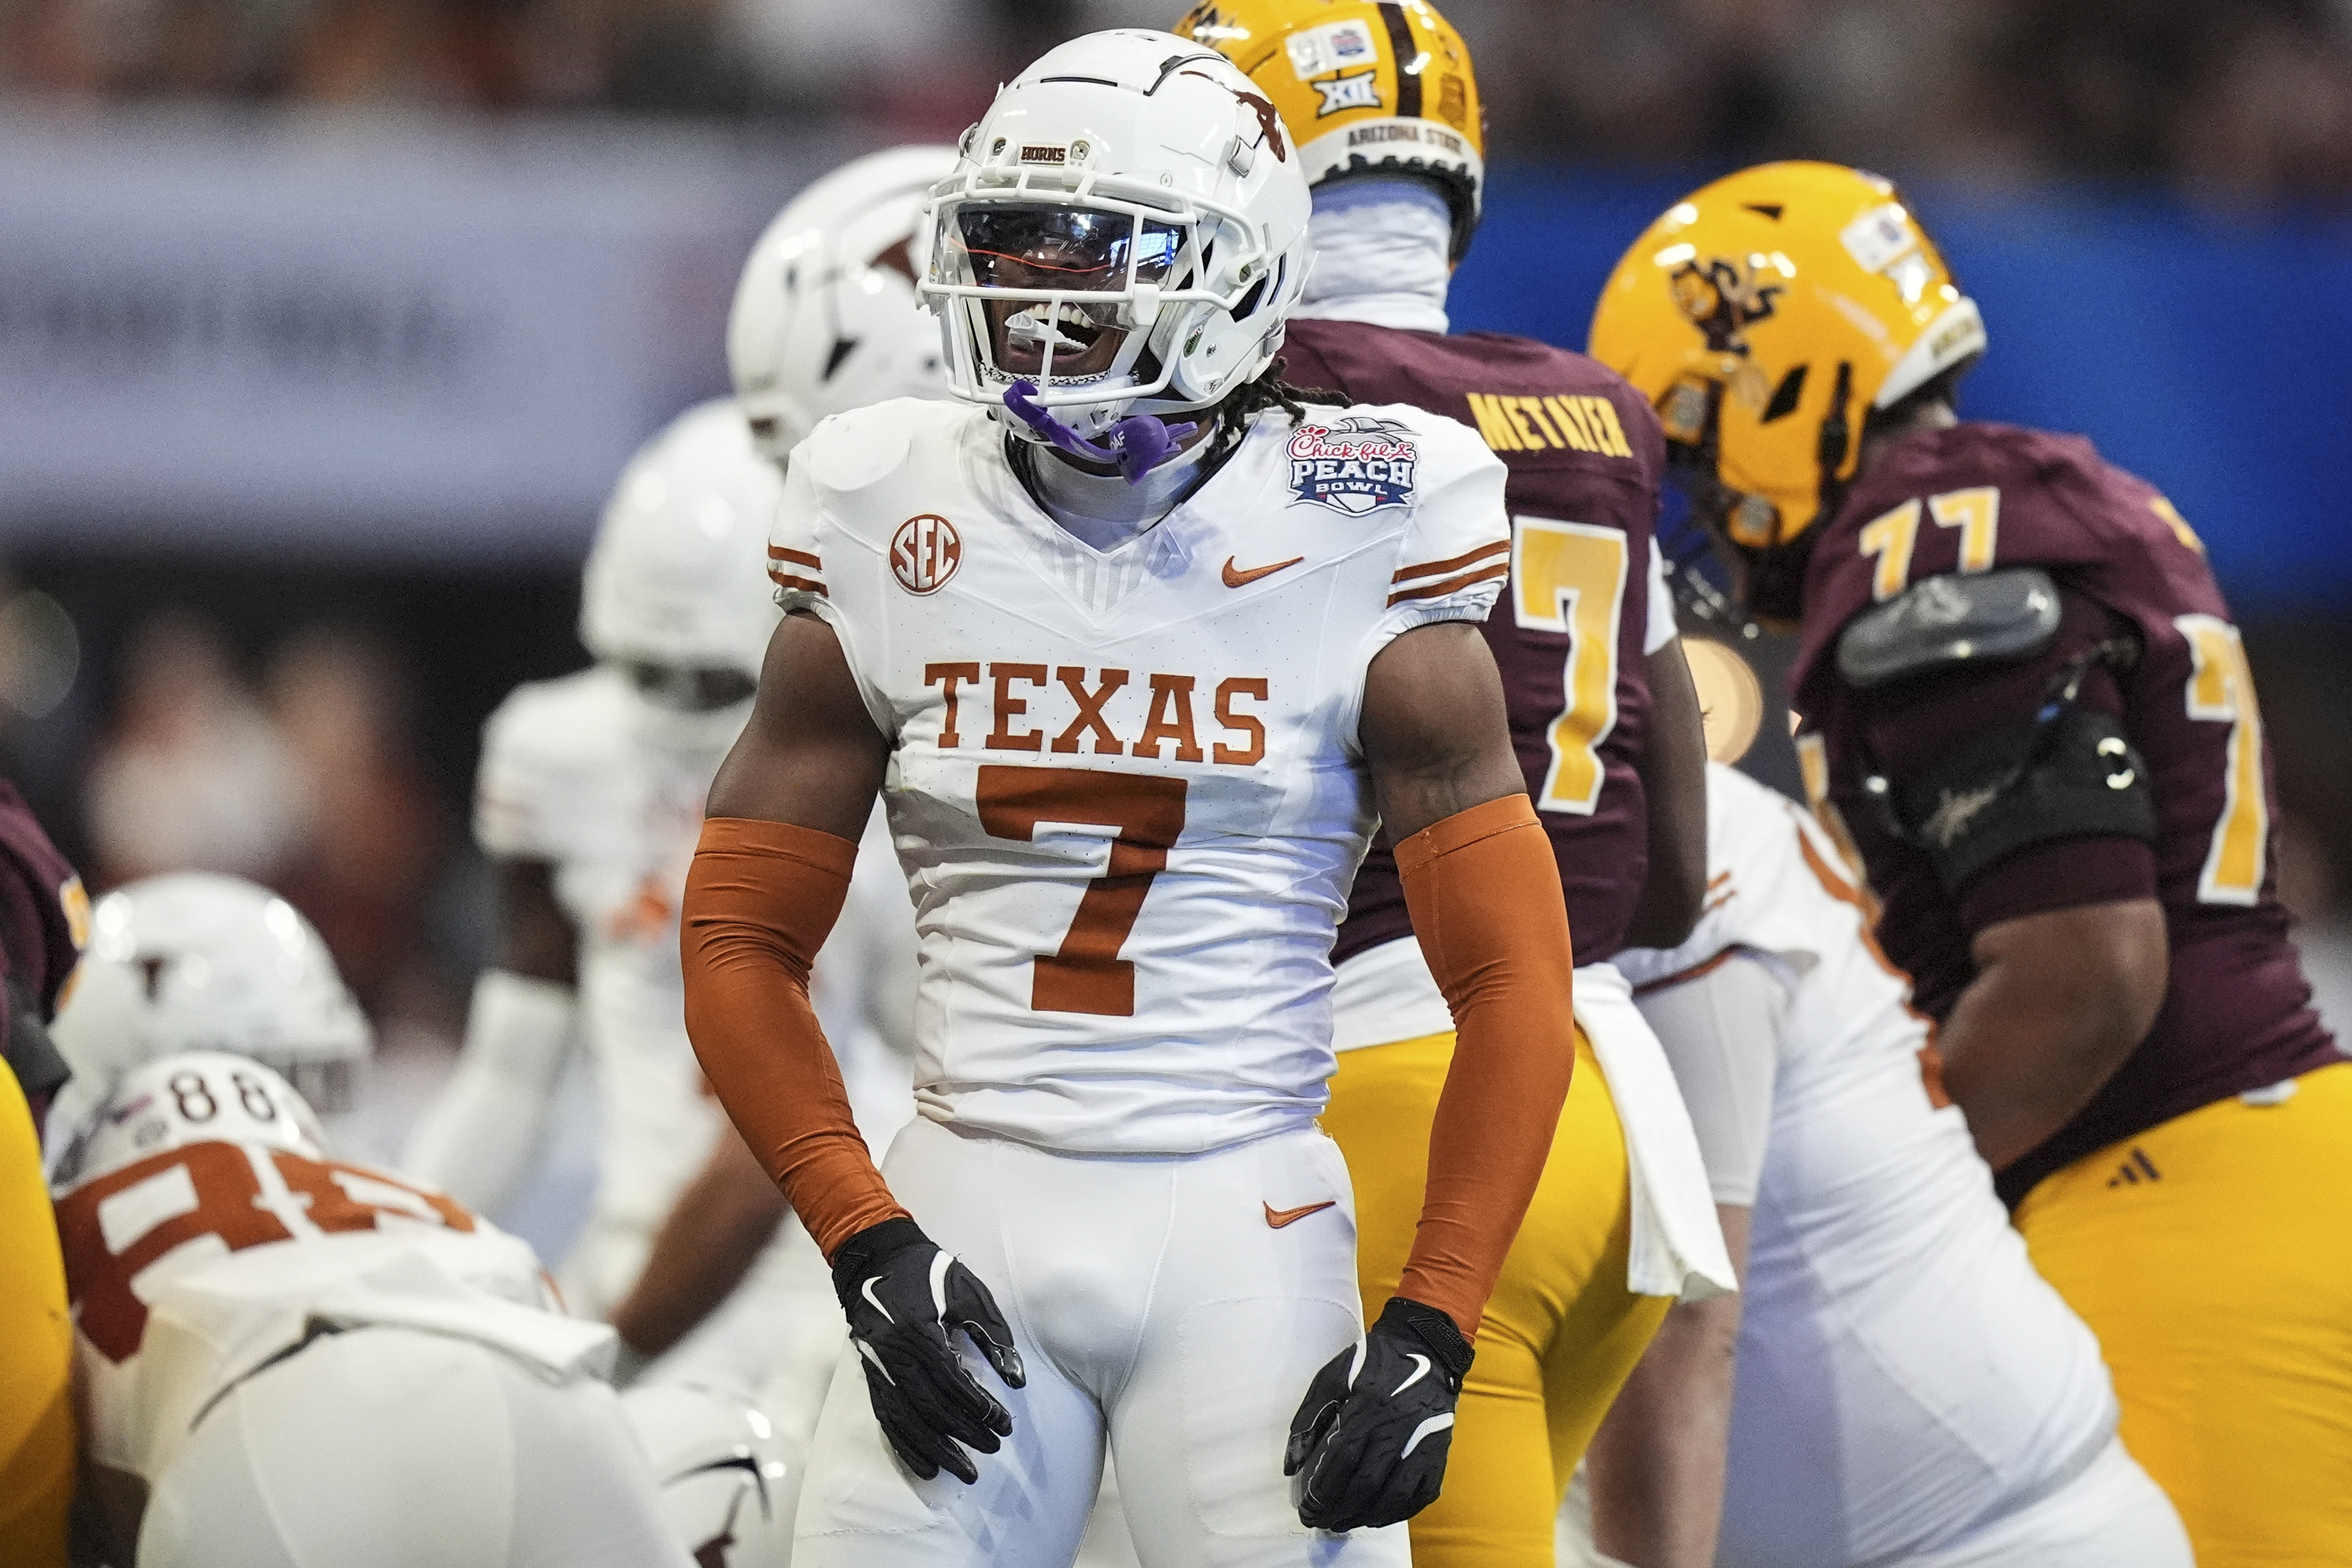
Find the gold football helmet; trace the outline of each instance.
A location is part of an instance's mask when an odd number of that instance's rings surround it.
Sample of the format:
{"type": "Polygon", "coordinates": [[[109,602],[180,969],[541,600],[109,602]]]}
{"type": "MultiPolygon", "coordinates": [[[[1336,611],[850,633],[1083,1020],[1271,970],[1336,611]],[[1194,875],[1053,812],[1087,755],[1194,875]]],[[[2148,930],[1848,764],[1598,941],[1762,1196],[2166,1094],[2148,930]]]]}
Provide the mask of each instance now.
{"type": "Polygon", "coordinates": [[[1251,79],[1289,128],[1310,185],[1360,173],[1404,174],[1429,177],[1444,191],[1453,213],[1452,256],[1460,258],[1479,219],[1485,122],[1467,45],[1427,0],[1377,4],[1356,0],[1202,0],[1172,30],[1225,55],[1251,79]]]}
{"type": "Polygon", "coordinates": [[[1670,442],[1721,487],[1719,529],[1744,552],[1768,552],[1792,543],[1834,508],[1840,489],[1855,472],[1866,418],[1983,353],[1988,340],[1977,304],[1959,291],[1942,257],[1890,182],[1847,166],[1789,161],[1752,167],[1697,190],[1659,217],[1619,261],[1596,307],[1589,351],[1653,400],[1670,442]]]}

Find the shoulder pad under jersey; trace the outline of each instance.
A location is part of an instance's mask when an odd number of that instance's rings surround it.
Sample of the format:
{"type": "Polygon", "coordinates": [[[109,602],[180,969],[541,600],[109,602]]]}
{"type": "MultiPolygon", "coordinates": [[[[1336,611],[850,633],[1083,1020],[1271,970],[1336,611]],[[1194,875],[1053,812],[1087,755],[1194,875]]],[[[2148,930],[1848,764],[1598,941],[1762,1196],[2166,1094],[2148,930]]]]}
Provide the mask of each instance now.
{"type": "Polygon", "coordinates": [[[1940,574],[1923,579],[1896,596],[1854,618],[1839,636],[1836,656],[1838,672],[1852,687],[1867,689],[1919,673],[1969,661],[2009,659],[2031,656],[2048,645],[2059,627],[2062,611],[2059,591],[2049,574],[2038,567],[2021,566],[1968,575],[1940,574]]]}
{"type": "Polygon", "coordinates": [[[491,856],[562,860],[576,851],[580,839],[601,833],[607,814],[597,808],[613,795],[616,779],[628,769],[632,752],[629,697],[622,676],[600,664],[568,676],[518,686],[487,721],[477,782],[475,826],[478,844],[491,856]]]}

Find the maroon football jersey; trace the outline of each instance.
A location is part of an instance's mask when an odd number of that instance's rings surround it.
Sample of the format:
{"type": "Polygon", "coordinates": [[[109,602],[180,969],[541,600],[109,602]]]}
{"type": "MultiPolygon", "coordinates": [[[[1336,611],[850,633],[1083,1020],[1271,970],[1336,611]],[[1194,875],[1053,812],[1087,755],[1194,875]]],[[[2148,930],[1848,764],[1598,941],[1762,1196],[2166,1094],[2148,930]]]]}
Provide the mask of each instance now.
{"type": "MultiPolygon", "coordinates": [[[[1289,324],[1283,375],[1295,385],[1335,389],[1360,404],[1404,404],[1450,416],[1476,429],[1506,464],[1514,542],[1509,582],[1484,629],[1502,675],[1516,751],[1560,867],[1578,964],[1607,959],[1622,946],[1646,870],[1646,808],[1637,765],[1651,712],[1644,662],[1650,552],[1665,453],[1654,412],[1625,382],[1591,359],[1528,338],[1489,333],[1445,335],[1336,321],[1296,321],[1289,324]]],[[[1335,962],[1411,932],[1394,860],[1383,836],[1360,868],[1334,951],[1335,962]]]]}
{"type": "Polygon", "coordinates": [[[1803,639],[1792,676],[1810,787],[1826,791],[1833,829],[1850,837],[1882,908],[1878,937],[1892,960],[1914,974],[1919,1005],[1942,1018],[1974,975],[1971,934],[1996,921],[2053,910],[2153,895],[2166,910],[2170,950],[2169,990],[2151,1032],[2086,1108],[2050,1140],[2000,1173],[1998,1185],[2012,1204],[2043,1176],[2091,1152],[2199,1107],[2343,1058],[2314,1013],[2276,889],[2270,832],[2275,815],[2268,748],[2239,635],[2193,531],[2156,489],[2100,460],[2087,439],[1975,423],[1905,437],[1851,489],[1817,543],[1806,580],[1803,639]],[[2062,665],[2117,637],[2140,645],[2136,663],[2093,668],[2079,701],[2115,716],[2147,769],[2158,827],[2156,842],[2098,835],[2029,844],[1948,893],[1926,853],[1890,834],[1862,788],[1865,757],[1902,798],[1907,784],[1981,736],[2031,721],[2062,665]],[[1929,575],[2024,565],[2045,569],[2061,589],[2063,616],[2053,645],[2026,660],[1932,673],[1864,691],[1837,672],[1837,637],[1853,617],[1929,575]]]}
{"type": "Polygon", "coordinates": [[[57,1005],[60,990],[77,963],[89,906],[78,877],[51,842],[12,783],[0,779],[0,1051],[39,1112],[46,1096],[64,1082],[68,1071],[47,1038],[45,1025],[57,1005]]]}

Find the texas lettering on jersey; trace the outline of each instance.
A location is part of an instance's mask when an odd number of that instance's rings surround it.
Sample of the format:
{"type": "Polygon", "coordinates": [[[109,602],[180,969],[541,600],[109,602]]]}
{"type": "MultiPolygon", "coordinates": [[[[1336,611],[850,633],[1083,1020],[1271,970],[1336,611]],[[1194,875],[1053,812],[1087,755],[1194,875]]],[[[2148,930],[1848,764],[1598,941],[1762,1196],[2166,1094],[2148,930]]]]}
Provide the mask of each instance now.
{"type": "Polygon", "coordinates": [[[1266,729],[1255,710],[1269,700],[1270,680],[1264,676],[1234,676],[1219,680],[1197,706],[1215,723],[1205,749],[1194,696],[1202,680],[1193,675],[1020,661],[976,660],[926,663],[924,683],[942,689],[944,708],[934,747],[950,750],[971,742],[989,750],[1066,754],[1129,755],[1245,767],[1255,766],[1265,756],[1266,729]]]}

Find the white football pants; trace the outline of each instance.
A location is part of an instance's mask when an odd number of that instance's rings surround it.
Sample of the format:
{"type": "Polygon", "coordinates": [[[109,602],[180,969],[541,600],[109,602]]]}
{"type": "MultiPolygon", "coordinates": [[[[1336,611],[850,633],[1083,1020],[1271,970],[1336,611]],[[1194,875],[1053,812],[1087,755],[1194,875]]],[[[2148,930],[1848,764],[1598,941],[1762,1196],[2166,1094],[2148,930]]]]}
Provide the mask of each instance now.
{"type": "MultiPolygon", "coordinates": [[[[2172,1503],[2116,1438],[2084,1470],[2049,1496],[1980,1528],[1949,1547],[1890,1562],[1885,1568],[2193,1568],[2193,1552],[2172,1503]]],[[[1625,1568],[1618,1560],[1602,1554],[1591,1544],[1589,1496],[1583,1469],[1580,1466],[1560,1514],[1557,1559],[1559,1568],[1625,1568]]],[[[1732,1559],[1717,1557],[1722,1568],[1738,1568],[1732,1559]]]]}
{"type": "Polygon", "coordinates": [[[1903,1559],[1895,1568],[2193,1568],[2194,1553],[2171,1501],[2126,1450],[2118,1436],[2081,1474],[2047,1497],[1975,1531],[1948,1547],[1903,1559]]]}
{"type": "Polygon", "coordinates": [[[1069,1568],[1097,1496],[1106,1438],[1116,1458],[1122,1502],[1143,1568],[1404,1568],[1411,1559],[1403,1526],[1339,1536],[1307,1530],[1297,1519],[1294,1483],[1280,1473],[1288,1425],[1315,1372],[1360,1336],[1348,1169],[1335,1143],[1310,1129],[1197,1156],[1075,1156],[954,1131],[919,1118],[896,1138],[883,1167],[893,1191],[934,1241],[958,1256],[988,1286],[1012,1329],[1028,1376],[1025,1388],[1010,1389],[959,1339],[965,1365],[1011,1412],[1015,1430],[998,1454],[976,1456],[980,1482],[969,1488],[946,1473],[919,1481],[894,1458],[876,1423],[860,1363],[853,1354],[838,1363],[814,1439],[796,1531],[795,1568],[1069,1568]]]}
{"type": "Polygon", "coordinates": [[[473,1341],[397,1328],[371,1326],[326,1336],[233,1387],[204,1417],[152,1489],[137,1547],[140,1568],[691,1568],[689,1558],[664,1518],[654,1479],[611,1388],[590,1376],[564,1381],[473,1341]]]}

